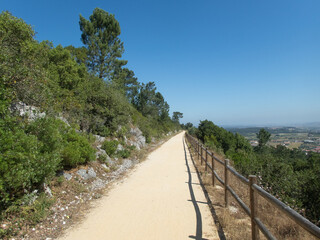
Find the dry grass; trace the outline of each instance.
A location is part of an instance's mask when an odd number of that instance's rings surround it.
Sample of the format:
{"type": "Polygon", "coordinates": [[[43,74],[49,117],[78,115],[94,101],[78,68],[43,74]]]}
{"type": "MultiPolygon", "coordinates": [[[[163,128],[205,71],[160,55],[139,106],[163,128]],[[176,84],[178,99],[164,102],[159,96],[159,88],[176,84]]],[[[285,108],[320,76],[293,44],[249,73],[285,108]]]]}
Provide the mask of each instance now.
{"type": "MultiPolygon", "coordinates": [[[[211,171],[209,168],[205,172],[205,162],[201,166],[201,161],[197,156],[194,151],[189,148],[190,151],[193,157],[194,162],[204,187],[208,193],[219,222],[226,237],[226,239],[234,239],[236,240],[251,239],[251,223],[250,219],[239,204],[236,201],[230,193],[229,195],[229,207],[225,209],[224,188],[216,179],[216,184],[213,188],[211,171]]],[[[309,240],[318,239],[314,237],[279,210],[266,200],[260,196],[258,196],[258,216],[260,219],[277,239],[292,240],[300,239],[303,240],[309,240]]],[[[247,185],[243,183],[231,173],[229,173],[229,185],[249,208],[250,205],[249,196],[249,189],[247,185]]],[[[224,166],[216,161],[215,163],[215,169],[220,178],[224,181],[224,166]]],[[[266,239],[261,231],[260,233],[260,239],[266,239]]],[[[224,157],[220,156],[218,158],[224,161],[224,157]]],[[[211,166],[211,160],[209,156],[209,161],[211,166]]]]}

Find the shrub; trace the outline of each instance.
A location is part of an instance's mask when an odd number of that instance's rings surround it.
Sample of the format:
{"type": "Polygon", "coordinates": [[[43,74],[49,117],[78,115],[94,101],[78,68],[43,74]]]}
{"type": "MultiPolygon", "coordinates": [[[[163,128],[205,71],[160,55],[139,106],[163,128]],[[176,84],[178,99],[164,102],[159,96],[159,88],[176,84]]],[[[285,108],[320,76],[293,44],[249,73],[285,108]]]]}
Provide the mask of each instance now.
{"type": "Polygon", "coordinates": [[[57,152],[61,149],[63,141],[63,132],[65,132],[67,128],[66,124],[62,121],[54,118],[47,117],[45,118],[41,118],[37,119],[29,124],[26,129],[27,134],[37,136],[37,139],[43,143],[41,150],[43,152],[57,152]]]}
{"type": "Polygon", "coordinates": [[[79,134],[73,129],[69,129],[65,135],[64,136],[65,146],[62,151],[62,162],[64,167],[74,167],[78,165],[79,164],[83,164],[87,162],[91,161],[95,159],[94,150],[91,146],[87,138],[79,134]]]}
{"type": "Polygon", "coordinates": [[[69,142],[64,148],[62,152],[63,166],[68,167],[74,167],[78,164],[84,163],[85,162],[82,158],[81,160],[81,155],[79,149],[79,144],[78,146],[77,142],[69,142]]]}
{"type": "Polygon", "coordinates": [[[119,143],[117,140],[113,140],[109,141],[104,141],[102,145],[102,149],[104,149],[109,156],[113,156],[115,153],[117,149],[117,147],[119,143]]]}
{"type": "Polygon", "coordinates": [[[73,167],[79,164],[82,164],[95,159],[94,151],[89,142],[90,137],[86,137],[78,133],[60,120],[48,117],[36,120],[32,122],[20,122],[19,118],[9,117],[0,120],[0,192],[0,209],[4,209],[23,196],[27,190],[29,192],[38,187],[43,183],[54,177],[57,170],[62,167],[73,167]]]}
{"type": "MultiPolygon", "coordinates": [[[[50,147],[47,142],[42,142],[33,132],[23,131],[28,130],[28,126],[22,123],[20,123],[14,118],[4,120],[0,120],[0,153],[0,189],[1,193],[0,197],[1,207],[5,207],[9,205],[24,194],[25,191],[30,191],[39,186],[47,179],[49,179],[54,176],[59,166],[61,160],[59,152],[53,149],[52,143],[50,147]]],[[[35,128],[39,125],[40,132],[50,132],[48,129],[40,129],[42,127],[40,121],[32,123],[35,128]]],[[[44,134],[43,139],[49,138],[50,136],[44,134]]]]}
{"type": "Polygon", "coordinates": [[[128,158],[130,155],[130,151],[126,149],[122,150],[117,152],[117,156],[121,157],[122,158],[128,158]]]}
{"type": "Polygon", "coordinates": [[[105,154],[100,154],[98,158],[99,162],[103,163],[107,163],[105,164],[109,163],[107,161],[107,155],[105,154]]]}
{"type": "Polygon", "coordinates": [[[128,130],[125,126],[121,126],[120,129],[119,127],[116,133],[116,137],[122,139],[123,139],[123,137],[127,134],[128,130]]]}
{"type": "Polygon", "coordinates": [[[131,151],[136,149],[136,146],[134,145],[129,145],[131,146],[127,146],[127,149],[131,151]]]}
{"type": "Polygon", "coordinates": [[[56,200],[52,199],[50,199],[44,194],[46,193],[41,193],[34,203],[30,206],[23,206],[22,209],[21,214],[22,212],[22,218],[29,222],[29,223],[34,224],[38,223],[48,216],[49,213],[50,215],[50,208],[54,202],[56,200]]]}

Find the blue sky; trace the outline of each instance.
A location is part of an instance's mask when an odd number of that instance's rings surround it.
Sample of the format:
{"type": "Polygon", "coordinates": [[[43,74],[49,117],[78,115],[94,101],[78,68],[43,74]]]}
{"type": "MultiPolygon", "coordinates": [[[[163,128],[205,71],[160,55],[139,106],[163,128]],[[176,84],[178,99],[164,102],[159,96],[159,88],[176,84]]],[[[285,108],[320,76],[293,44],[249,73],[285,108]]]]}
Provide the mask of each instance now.
{"type": "Polygon", "coordinates": [[[182,122],[191,122],[196,124],[201,120],[208,119],[219,125],[263,125],[272,124],[276,125],[312,122],[320,122],[320,0],[270,0],[266,1],[248,0],[222,0],[176,1],[172,0],[152,1],[127,0],[119,1],[75,0],[55,1],[38,0],[22,1],[12,0],[0,1],[0,10],[8,10],[15,16],[22,18],[36,30],[38,41],[49,40],[55,44],[81,46],[79,23],[79,13],[88,18],[96,6],[115,15],[121,26],[121,39],[124,43],[125,51],[123,58],[128,60],[128,67],[133,70],[140,82],[154,81],[158,89],[164,96],[173,111],[179,111],[185,113],[182,122]]]}

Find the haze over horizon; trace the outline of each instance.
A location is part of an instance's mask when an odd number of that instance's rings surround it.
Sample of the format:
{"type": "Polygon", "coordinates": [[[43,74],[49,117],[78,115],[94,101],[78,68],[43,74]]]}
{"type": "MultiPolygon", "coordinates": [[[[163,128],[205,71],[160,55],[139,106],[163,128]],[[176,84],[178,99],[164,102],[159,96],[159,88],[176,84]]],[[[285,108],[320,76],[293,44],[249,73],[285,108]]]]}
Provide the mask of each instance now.
{"type": "Polygon", "coordinates": [[[320,43],[320,14],[320,1],[313,0],[281,1],[272,0],[263,2],[251,0],[237,1],[138,1],[111,1],[103,2],[95,0],[89,1],[64,1],[58,0],[51,4],[38,0],[24,1],[23,0],[2,1],[1,11],[9,10],[14,16],[21,18],[33,27],[37,33],[36,37],[39,41],[48,40],[64,46],[73,45],[77,47],[82,46],[80,39],[79,13],[88,19],[94,8],[99,7],[115,15],[121,26],[120,38],[124,43],[125,52],[122,58],[128,60],[127,67],[134,71],[140,82],[154,81],[170,106],[171,111],[179,111],[184,114],[183,123],[190,122],[198,124],[200,120],[208,119],[219,125],[295,125],[320,121],[320,43]]]}
{"type": "Polygon", "coordinates": [[[262,128],[266,127],[271,128],[292,127],[303,128],[320,128],[320,122],[314,122],[312,123],[292,123],[274,124],[237,124],[229,124],[223,125],[225,124],[220,125],[218,124],[219,126],[227,129],[236,128],[262,128]]]}

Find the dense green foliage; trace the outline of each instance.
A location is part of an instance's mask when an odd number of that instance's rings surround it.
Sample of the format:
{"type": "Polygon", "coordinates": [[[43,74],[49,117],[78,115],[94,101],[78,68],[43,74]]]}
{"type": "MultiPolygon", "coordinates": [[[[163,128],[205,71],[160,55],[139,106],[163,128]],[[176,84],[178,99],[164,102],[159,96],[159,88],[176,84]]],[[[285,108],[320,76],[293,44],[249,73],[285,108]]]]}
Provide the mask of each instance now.
{"type": "MultiPolygon", "coordinates": [[[[276,196],[284,202],[309,218],[310,220],[319,225],[320,213],[320,154],[316,153],[306,153],[298,149],[291,150],[285,147],[280,145],[276,147],[267,146],[266,144],[271,135],[265,129],[261,129],[257,135],[259,139],[259,146],[253,148],[245,138],[238,133],[234,134],[222,128],[217,126],[210,121],[206,120],[200,122],[195,134],[202,141],[209,147],[223,154],[228,158],[232,160],[235,167],[238,171],[247,177],[250,173],[257,175],[260,185],[272,194],[276,196]]],[[[193,130],[190,124],[188,129],[193,130]]]]}
{"type": "MultiPolygon", "coordinates": [[[[120,59],[124,50],[123,43],[119,40],[120,26],[114,16],[101,9],[95,9],[89,21],[80,16],[80,26],[84,47],[77,48],[72,46],[64,47],[60,45],[54,47],[50,41],[37,42],[34,38],[35,33],[30,25],[6,12],[0,13],[0,173],[0,210],[4,209],[39,187],[45,182],[49,182],[59,169],[69,168],[95,160],[95,151],[92,147],[92,134],[121,138],[126,132],[122,130],[134,125],[139,126],[148,142],[153,137],[159,137],[168,132],[180,128],[169,118],[169,106],[160,92],[156,92],[155,83],[140,84],[132,71],[123,66],[128,62],[120,59]],[[21,116],[10,110],[11,106],[19,102],[36,107],[44,113],[46,117],[31,119],[26,116],[21,116]],[[65,121],[59,120],[62,116],[65,121]]],[[[119,157],[129,157],[130,151],[125,149],[119,152],[119,157]]],[[[112,155],[111,147],[105,146],[106,150],[112,155]]]]}
{"type": "Polygon", "coordinates": [[[173,112],[172,119],[173,122],[178,123],[179,123],[179,119],[183,118],[183,113],[179,112],[173,112]]]}
{"type": "Polygon", "coordinates": [[[108,13],[102,9],[96,8],[93,12],[88,21],[82,16],[80,14],[80,28],[82,32],[81,39],[83,43],[87,46],[88,54],[88,60],[87,62],[89,69],[93,71],[99,78],[104,79],[110,80],[112,74],[115,70],[118,64],[122,62],[117,59],[120,58],[124,50],[123,44],[118,37],[121,33],[120,26],[118,22],[113,15],[108,13]]]}
{"type": "Polygon", "coordinates": [[[102,149],[104,149],[109,156],[113,156],[115,153],[117,149],[117,147],[119,143],[117,140],[113,140],[109,141],[104,141],[102,145],[102,149]]]}
{"type": "Polygon", "coordinates": [[[261,129],[260,129],[259,133],[256,134],[258,139],[259,147],[262,147],[266,145],[266,144],[269,140],[271,136],[272,135],[263,128],[261,129]]]}
{"type": "Polygon", "coordinates": [[[26,192],[30,192],[55,175],[57,170],[68,167],[72,167],[90,161],[94,159],[94,150],[91,146],[87,138],[78,134],[70,127],[60,120],[49,118],[40,118],[31,122],[22,122],[12,119],[1,120],[0,133],[1,133],[0,144],[0,187],[1,193],[0,198],[1,206],[5,207],[18,198],[22,197],[26,192]]]}

